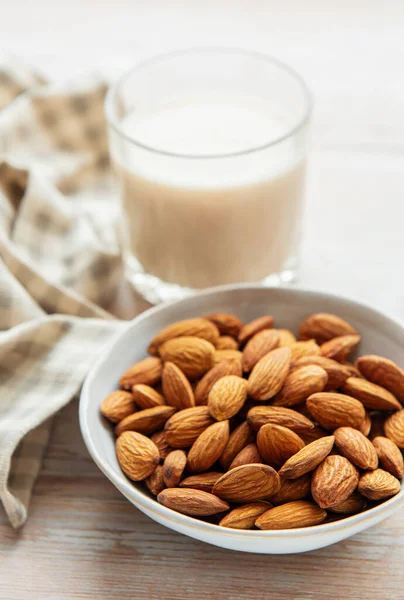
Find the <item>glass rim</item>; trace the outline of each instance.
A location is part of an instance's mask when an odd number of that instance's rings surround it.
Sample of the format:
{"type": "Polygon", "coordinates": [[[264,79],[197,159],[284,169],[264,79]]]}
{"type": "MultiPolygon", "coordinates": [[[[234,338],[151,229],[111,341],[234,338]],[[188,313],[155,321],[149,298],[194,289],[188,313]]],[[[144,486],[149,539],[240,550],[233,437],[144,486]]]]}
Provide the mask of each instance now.
{"type": "Polygon", "coordinates": [[[227,47],[205,46],[172,51],[158,54],[138,62],[121,76],[108,90],[105,100],[105,112],[107,123],[120,137],[142,149],[151,153],[173,158],[206,160],[237,157],[260,152],[279,144],[298,133],[305,125],[309,123],[313,107],[313,98],[308,86],[302,76],[290,66],[278,59],[260,52],[234,47],[227,47]],[[143,143],[125,132],[121,126],[120,122],[114,115],[113,101],[121,85],[136,72],[149,67],[168,58],[173,58],[202,53],[209,53],[226,54],[262,60],[277,67],[290,75],[300,86],[303,93],[304,104],[303,115],[286,133],[266,143],[239,151],[205,155],[189,153],[180,153],[163,150],[143,143]]]}

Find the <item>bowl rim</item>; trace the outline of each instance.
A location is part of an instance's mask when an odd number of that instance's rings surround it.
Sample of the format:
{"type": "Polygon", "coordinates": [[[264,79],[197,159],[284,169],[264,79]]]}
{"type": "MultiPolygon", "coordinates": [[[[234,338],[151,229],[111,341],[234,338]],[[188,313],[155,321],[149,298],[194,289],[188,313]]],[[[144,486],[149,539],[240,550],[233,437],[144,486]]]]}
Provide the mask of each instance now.
{"type": "Polygon", "coordinates": [[[229,292],[241,290],[266,290],[270,293],[274,291],[293,295],[302,294],[308,298],[335,300],[362,310],[370,316],[382,318],[400,329],[404,338],[404,325],[399,321],[390,317],[383,312],[367,304],[334,293],[293,286],[270,287],[266,288],[260,285],[248,284],[231,284],[208,288],[194,295],[152,307],[141,313],[128,322],[128,326],[117,334],[93,366],[85,379],[80,396],[79,407],[79,424],[85,444],[92,458],[102,472],[130,502],[132,497],[148,513],[158,514],[181,527],[189,527],[207,533],[214,533],[230,537],[237,535],[245,539],[288,539],[322,535],[372,521],[404,501],[404,488],[396,495],[379,505],[359,513],[328,523],[301,528],[273,530],[246,530],[221,527],[175,511],[159,503],[138,490],[134,484],[123,474],[118,474],[97,452],[87,418],[90,396],[89,392],[92,384],[104,364],[108,362],[110,355],[116,345],[120,344],[125,337],[130,337],[133,329],[141,322],[148,319],[174,305],[186,304],[194,298],[208,297],[220,292],[229,292]]]}

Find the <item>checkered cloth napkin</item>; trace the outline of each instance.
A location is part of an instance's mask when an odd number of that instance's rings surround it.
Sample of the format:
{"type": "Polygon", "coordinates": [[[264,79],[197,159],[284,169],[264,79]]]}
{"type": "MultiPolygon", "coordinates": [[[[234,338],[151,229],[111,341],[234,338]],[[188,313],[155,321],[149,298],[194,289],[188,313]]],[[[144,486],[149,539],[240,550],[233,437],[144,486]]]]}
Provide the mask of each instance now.
{"type": "Polygon", "coordinates": [[[110,199],[114,189],[110,175],[103,105],[107,85],[96,79],[75,82],[62,86],[50,85],[41,77],[17,63],[0,64],[0,498],[13,527],[20,527],[26,520],[31,491],[39,470],[53,415],[77,394],[87,372],[105,346],[126,324],[115,320],[104,308],[111,300],[122,270],[116,231],[110,224],[116,221],[116,202],[110,199]]]}

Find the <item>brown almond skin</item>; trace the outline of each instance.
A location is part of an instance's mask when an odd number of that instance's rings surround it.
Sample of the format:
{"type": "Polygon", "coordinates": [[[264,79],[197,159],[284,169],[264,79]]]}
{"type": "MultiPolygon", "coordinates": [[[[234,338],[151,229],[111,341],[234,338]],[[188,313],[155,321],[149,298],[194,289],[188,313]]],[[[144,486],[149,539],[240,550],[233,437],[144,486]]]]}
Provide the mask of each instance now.
{"type": "Polygon", "coordinates": [[[149,385],[141,384],[137,384],[132,387],[132,392],[134,400],[139,409],[143,410],[148,408],[152,408],[156,406],[161,406],[166,404],[166,403],[162,395],[149,385]]]}
{"type": "Polygon", "coordinates": [[[158,496],[157,499],[159,503],[171,509],[186,515],[200,517],[208,516],[223,512],[229,509],[229,504],[216,496],[210,493],[201,490],[182,488],[171,488],[163,490],[158,496]]]}
{"type": "Polygon", "coordinates": [[[301,324],[299,328],[299,339],[302,340],[314,339],[319,345],[333,338],[345,335],[353,334],[357,334],[357,331],[347,322],[335,315],[328,313],[316,313],[306,318],[301,324]]]}
{"type": "Polygon", "coordinates": [[[115,433],[118,437],[125,431],[136,431],[145,435],[149,435],[160,429],[171,416],[176,412],[177,408],[166,406],[157,406],[152,408],[136,412],[119,422],[115,429],[115,433]]]}
{"type": "Polygon", "coordinates": [[[281,479],[281,488],[276,494],[270,497],[270,502],[276,505],[277,504],[305,499],[310,495],[311,487],[311,474],[309,473],[295,479],[281,479]]]}
{"type": "Polygon", "coordinates": [[[227,335],[220,337],[219,338],[216,344],[216,350],[225,349],[238,350],[239,348],[239,342],[232,337],[227,335]]]}
{"type": "Polygon", "coordinates": [[[394,442],[387,438],[382,436],[378,436],[373,439],[373,444],[378,455],[380,467],[400,480],[404,474],[404,465],[403,456],[400,450],[394,442]]]}
{"type": "Polygon", "coordinates": [[[395,410],[400,410],[402,407],[398,400],[388,391],[380,386],[361,378],[355,377],[349,377],[342,387],[342,391],[346,394],[359,400],[367,409],[378,410],[386,410],[390,411],[395,410]]]}
{"type": "Polygon", "coordinates": [[[368,438],[371,429],[372,423],[370,415],[367,411],[365,417],[365,418],[361,425],[359,431],[368,438]]]}
{"type": "Polygon", "coordinates": [[[326,511],[322,509],[314,503],[302,500],[298,500],[277,506],[265,512],[256,520],[255,525],[262,530],[274,530],[300,528],[312,526],[320,524],[325,519],[327,515],[326,511]]]}
{"type": "Polygon", "coordinates": [[[386,437],[390,439],[400,448],[404,449],[404,409],[402,409],[394,413],[387,418],[384,424],[384,429],[386,437]]]}
{"type": "Polygon", "coordinates": [[[193,475],[185,478],[179,483],[179,487],[191,488],[201,490],[208,492],[211,492],[216,482],[223,474],[222,472],[212,471],[207,472],[193,475]]]}
{"type": "Polygon", "coordinates": [[[263,461],[256,444],[252,443],[244,447],[236,456],[230,465],[228,471],[239,466],[247,464],[253,464],[262,463],[263,461]]]}
{"type": "Polygon", "coordinates": [[[220,362],[208,371],[197,384],[194,392],[196,405],[203,405],[207,404],[210,391],[216,382],[223,377],[229,375],[235,375],[241,377],[242,375],[242,368],[240,359],[231,358],[220,362]]]}
{"type": "Polygon", "coordinates": [[[140,383],[141,384],[152,386],[160,381],[162,372],[162,361],[156,357],[148,357],[129,368],[120,378],[120,387],[125,390],[131,390],[133,386],[140,383]]]}
{"type": "Polygon", "coordinates": [[[203,318],[199,317],[195,318],[179,321],[166,327],[157,334],[151,341],[148,348],[149,354],[156,355],[158,354],[158,350],[161,345],[169,340],[179,337],[189,336],[201,338],[206,340],[214,345],[219,338],[219,330],[212,322],[203,318]]]}
{"type": "Polygon", "coordinates": [[[286,329],[277,329],[278,333],[280,337],[278,346],[281,347],[289,347],[293,345],[296,341],[296,338],[292,332],[286,329]]]}
{"type": "Polygon", "coordinates": [[[280,479],[278,474],[271,466],[260,464],[250,464],[240,466],[228,471],[218,480],[213,488],[212,493],[232,503],[245,503],[265,499],[275,494],[280,488],[280,479]]]}
{"type": "Polygon", "coordinates": [[[273,350],[260,359],[254,367],[249,377],[247,391],[249,396],[256,400],[267,400],[273,397],[279,392],[283,385],[289,372],[291,361],[291,353],[289,348],[285,347],[273,350]]]}
{"type": "Polygon", "coordinates": [[[218,460],[227,444],[229,437],[229,425],[228,421],[221,421],[209,426],[196,440],[193,444],[189,452],[187,462],[187,470],[191,473],[196,473],[206,471],[218,460]]]}
{"type": "Polygon", "coordinates": [[[329,430],[333,430],[345,426],[353,427],[359,429],[366,416],[365,409],[361,402],[346,395],[329,392],[321,392],[311,395],[307,400],[306,405],[314,420],[322,427],[329,430]]]}
{"type": "Polygon", "coordinates": [[[361,339],[361,336],[357,334],[350,334],[336,337],[322,344],[320,348],[322,355],[340,362],[346,361],[349,357],[357,348],[361,339]]]}
{"type": "Polygon", "coordinates": [[[323,391],[328,381],[328,374],[322,367],[315,365],[307,365],[294,369],[287,377],[281,390],[274,399],[273,404],[277,406],[284,406],[289,407],[301,404],[312,394],[323,391]]]}
{"type": "Polygon", "coordinates": [[[116,390],[109,394],[103,401],[100,408],[102,414],[112,423],[117,423],[123,419],[136,411],[136,408],[132,394],[128,392],[120,390],[116,390]]]}
{"type": "Polygon", "coordinates": [[[145,479],[150,476],[159,464],[160,457],[158,449],[150,439],[143,435],[137,432],[127,431],[122,434],[116,441],[116,453],[119,464],[126,476],[135,481],[140,481],[145,479]]]}
{"type": "Polygon", "coordinates": [[[246,530],[254,528],[255,522],[258,517],[272,507],[270,503],[262,501],[243,505],[235,508],[226,515],[219,523],[220,526],[229,528],[246,530]]]}
{"type": "Polygon", "coordinates": [[[374,501],[383,500],[396,495],[400,490],[400,481],[385,470],[379,468],[373,471],[368,472],[362,475],[359,481],[358,490],[362,495],[369,499],[374,501]]]}
{"type": "Polygon", "coordinates": [[[154,471],[145,481],[147,487],[152,494],[156,496],[165,489],[165,485],[163,477],[163,465],[158,465],[154,471]]]}
{"type": "Polygon", "coordinates": [[[305,445],[302,439],[293,431],[285,427],[273,424],[266,424],[258,430],[257,441],[258,449],[265,462],[276,469],[278,469],[292,456],[301,450],[305,445]]]}
{"type": "Polygon", "coordinates": [[[370,381],[390,391],[400,402],[404,402],[404,370],[399,367],[396,363],[386,358],[375,355],[364,355],[356,360],[356,366],[364,377],[370,381]]]}
{"type": "Polygon", "coordinates": [[[312,365],[316,365],[322,367],[327,372],[328,380],[324,388],[324,391],[335,390],[341,387],[350,375],[349,370],[347,367],[338,362],[319,355],[313,355],[309,356],[304,356],[294,362],[292,366],[295,369],[301,366],[312,365]]]}
{"type": "Polygon", "coordinates": [[[225,349],[221,350],[216,350],[213,357],[213,368],[224,361],[235,360],[239,361],[240,365],[242,360],[242,352],[238,350],[225,349]]]}
{"type": "Polygon", "coordinates": [[[228,313],[212,313],[204,317],[213,323],[218,329],[221,335],[227,335],[237,339],[239,333],[243,326],[243,324],[240,319],[236,316],[228,313]]]}
{"type": "Polygon", "coordinates": [[[243,371],[249,373],[258,361],[270,351],[278,347],[279,344],[280,336],[277,330],[267,329],[258,333],[250,339],[244,347],[242,361],[243,371]]]}
{"type": "Polygon", "coordinates": [[[309,340],[305,341],[299,341],[290,346],[291,354],[291,360],[293,364],[298,360],[305,356],[320,355],[320,348],[314,340],[309,340]]]}
{"type": "Polygon", "coordinates": [[[168,454],[164,461],[163,470],[163,477],[165,485],[168,488],[177,487],[180,481],[186,466],[187,460],[186,454],[183,450],[174,450],[168,454]]]}
{"type": "Polygon", "coordinates": [[[160,456],[160,461],[164,461],[166,457],[173,449],[167,442],[165,432],[162,430],[156,432],[151,435],[151,439],[155,444],[158,448],[160,456]]]}
{"type": "Polygon", "coordinates": [[[186,377],[179,367],[173,363],[168,361],[164,365],[162,375],[162,387],[163,393],[166,403],[179,409],[189,408],[195,406],[194,394],[191,385],[186,377]]]}
{"type": "Polygon", "coordinates": [[[358,485],[359,475],[357,470],[347,458],[337,455],[330,455],[315,469],[312,479],[311,489],[312,495],[316,503],[322,508],[330,508],[343,502],[354,492],[358,485]]]}
{"type": "Polygon", "coordinates": [[[246,421],[244,421],[230,434],[228,442],[219,460],[223,469],[227,471],[233,461],[243,448],[253,442],[254,438],[252,430],[246,421]]]}
{"type": "Polygon", "coordinates": [[[174,448],[186,448],[190,447],[204,430],[215,422],[210,414],[207,406],[198,406],[191,408],[182,410],[172,416],[166,423],[164,429],[167,442],[174,448]]]}
{"type": "Polygon", "coordinates": [[[247,381],[235,375],[227,375],[218,380],[213,386],[208,397],[208,407],[211,414],[218,421],[230,419],[240,411],[244,404],[247,397],[247,381]]]}
{"type": "Polygon", "coordinates": [[[215,347],[209,342],[204,339],[196,337],[184,336],[168,340],[159,346],[158,350],[161,358],[165,362],[170,361],[179,367],[186,377],[192,380],[197,379],[205,374],[213,365],[213,359],[215,352],[215,347]]]}
{"type": "Polygon", "coordinates": [[[335,442],[342,455],[346,457],[349,461],[361,469],[366,470],[373,470],[377,468],[378,464],[378,458],[376,450],[372,443],[359,431],[350,427],[340,427],[334,431],[335,442]]]}
{"type": "Polygon", "coordinates": [[[330,433],[318,426],[315,426],[315,427],[309,430],[304,431],[299,434],[302,439],[305,443],[307,445],[314,441],[328,436],[329,434],[330,433]]]}
{"type": "Polygon", "coordinates": [[[315,469],[327,456],[332,450],[335,440],[334,436],[327,436],[314,441],[303,448],[297,453],[287,460],[279,471],[280,477],[287,479],[296,479],[315,469]]]}
{"type": "Polygon", "coordinates": [[[238,336],[238,340],[242,346],[243,345],[246,344],[249,340],[262,330],[268,329],[272,329],[274,322],[274,318],[269,315],[265,315],[257,318],[244,325],[240,331],[238,336]]]}
{"type": "Polygon", "coordinates": [[[264,424],[271,423],[286,427],[300,434],[300,433],[314,428],[314,424],[305,416],[292,409],[283,407],[267,406],[255,406],[247,413],[247,421],[252,429],[258,431],[264,424]]]}
{"type": "Polygon", "coordinates": [[[355,491],[351,496],[349,496],[346,500],[335,506],[328,509],[334,513],[351,515],[352,514],[356,514],[363,511],[367,505],[366,499],[362,495],[355,491]]]}

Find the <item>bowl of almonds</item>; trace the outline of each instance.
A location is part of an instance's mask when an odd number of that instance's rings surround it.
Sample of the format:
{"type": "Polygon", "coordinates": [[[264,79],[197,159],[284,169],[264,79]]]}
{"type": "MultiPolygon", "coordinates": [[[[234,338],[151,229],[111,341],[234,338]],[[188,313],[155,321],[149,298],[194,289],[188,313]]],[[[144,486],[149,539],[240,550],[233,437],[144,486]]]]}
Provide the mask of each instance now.
{"type": "Polygon", "coordinates": [[[364,305],[329,294],[295,289],[236,285],[211,289],[186,299],[153,308],[134,319],[93,368],[84,383],[80,403],[80,423],[85,443],[96,464],[129,501],[156,521],[183,534],[225,548],[258,553],[292,553],[316,549],[335,543],[380,522],[403,505],[404,393],[404,328],[399,323],[364,305]]]}

